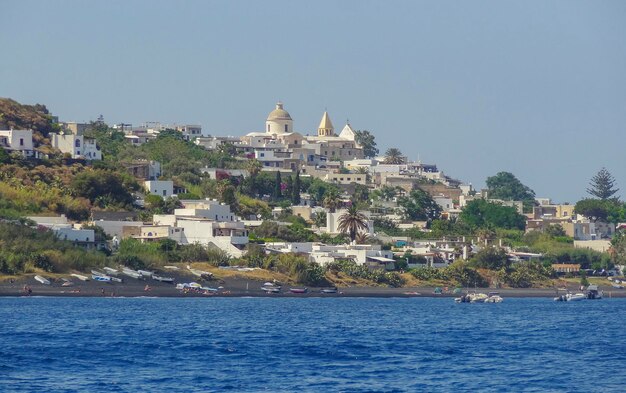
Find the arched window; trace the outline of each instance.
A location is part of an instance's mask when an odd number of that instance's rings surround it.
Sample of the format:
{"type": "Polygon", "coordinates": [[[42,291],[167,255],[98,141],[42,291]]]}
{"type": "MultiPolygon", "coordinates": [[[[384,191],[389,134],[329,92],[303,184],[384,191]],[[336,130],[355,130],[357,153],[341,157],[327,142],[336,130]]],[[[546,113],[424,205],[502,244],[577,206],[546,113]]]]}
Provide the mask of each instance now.
{"type": "Polygon", "coordinates": [[[286,123],[284,127],[285,129],[286,134],[288,131],[288,126],[286,123]]]}

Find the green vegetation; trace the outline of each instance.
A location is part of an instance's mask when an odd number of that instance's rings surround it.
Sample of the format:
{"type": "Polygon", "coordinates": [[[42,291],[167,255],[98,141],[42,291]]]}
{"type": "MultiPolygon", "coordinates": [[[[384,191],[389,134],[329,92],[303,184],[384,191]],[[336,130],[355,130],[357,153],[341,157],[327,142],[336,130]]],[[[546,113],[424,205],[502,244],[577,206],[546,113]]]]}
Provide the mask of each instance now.
{"type": "Polygon", "coordinates": [[[498,172],[495,176],[487,177],[486,184],[488,188],[488,197],[494,199],[499,199],[507,201],[524,201],[524,212],[531,212],[532,208],[535,204],[535,194],[533,190],[523,184],[510,172],[498,172]]]}
{"type": "Polygon", "coordinates": [[[525,227],[525,219],[515,208],[489,202],[483,199],[476,199],[468,203],[463,210],[459,218],[471,227],[476,228],[492,228],[515,229],[523,230],[525,227]]]}
{"type": "Polygon", "coordinates": [[[601,200],[605,201],[613,198],[613,196],[620,190],[615,187],[615,179],[606,168],[602,168],[590,181],[590,187],[586,190],[589,194],[601,200]]]}
{"type": "Polygon", "coordinates": [[[401,152],[398,148],[389,148],[385,153],[384,159],[384,163],[387,164],[395,164],[393,165],[404,164],[406,161],[406,157],[403,156],[401,152]]]}
{"type": "Polygon", "coordinates": [[[363,151],[364,157],[368,158],[372,158],[376,156],[380,151],[377,149],[374,135],[368,130],[355,130],[355,139],[356,143],[362,147],[363,151]]]}
{"type": "Polygon", "coordinates": [[[406,197],[401,197],[398,201],[398,205],[403,209],[403,213],[406,219],[415,221],[419,220],[424,221],[428,221],[436,219],[441,215],[442,209],[433,199],[428,193],[420,189],[415,189],[406,197]]]}

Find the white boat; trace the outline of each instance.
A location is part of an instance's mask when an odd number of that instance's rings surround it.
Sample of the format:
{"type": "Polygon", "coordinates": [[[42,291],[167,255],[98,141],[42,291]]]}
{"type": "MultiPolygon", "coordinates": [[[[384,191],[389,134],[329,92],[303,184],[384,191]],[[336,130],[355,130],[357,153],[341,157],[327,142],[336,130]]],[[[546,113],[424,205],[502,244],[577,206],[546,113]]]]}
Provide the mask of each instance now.
{"type": "Polygon", "coordinates": [[[152,278],[157,281],[169,283],[173,283],[174,281],[174,279],[170,277],[166,277],[155,275],[153,275],[152,278]]]}
{"type": "Polygon", "coordinates": [[[50,281],[47,279],[39,275],[35,275],[37,276],[34,276],[34,279],[40,283],[46,285],[50,285],[50,281]]]}
{"type": "Polygon", "coordinates": [[[213,276],[213,274],[209,272],[191,268],[188,264],[187,266],[187,269],[194,275],[202,278],[209,279],[213,276]]]}
{"type": "Polygon", "coordinates": [[[102,275],[92,274],[92,278],[94,281],[107,282],[111,282],[111,277],[106,275],[102,275]]]}
{"type": "Polygon", "coordinates": [[[138,279],[142,278],[142,275],[138,272],[132,269],[128,268],[123,268],[122,270],[122,274],[126,275],[133,278],[138,279]]]}
{"type": "Polygon", "coordinates": [[[469,293],[467,294],[462,296],[454,299],[455,303],[484,303],[488,297],[489,296],[483,293],[469,293]]]}
{"type": "Polygon", "coordinates": [[[276,287],[264,286],[260,288],[267,293],[279,293],[281,292],[281,288],[280,287],[276,287]]]}
{"type": "Polygon", "coordinates": [[[491,292],[487,295],[489,296],[483,301],[486,303],[500,303],[504,300],[503,299],[499,294],[498,292],[491,292]]]}
{"type": "Polygon", "coordinates": [[[622,289],[625,287],[619,284],[614,283],[613,285],[612,283],[612,287],[618,289],[622,289]]]}
{"type": "Polygon", "coordinates": [[[597,285],[591,285],[587,286],[587,290],[586,295],[587,299],[593,300],[602,299],[603,295],[603,291],[599,289],[597,285]]]}
{"type": "Polygon", "coordinates": [[[76,278],[82,281],[89,281],[89,278],[86,276],[78,274],[70,274],[71,276],[76,278]]]}
{"type": "Polygon", "coordinates": [[[588,297],[583,293],[574,293],[576,294],[566,293],[568,294],[560,295],[554,298],[555,301],[579,301],[584,300],[588,297]]]}
{"type": "Polygon", "coordinates": [[[107,274],[111,275],[115,275],[119,274],[119,271],[116,269],[111,268],[107,267],[104,267],[103,269],[107,274]]]}
{"type": "Polygon", "coordinates": [[[150,271],[142,270],[137,270],[138,273],[143,277],[152,277],[154,273],[150,271]]]}
{"type": "Polygon", "coordinates": [[[109,276],[111,280],[111,281],[121,283],[124,281],[120,278],[112,276],[109,276]]]}
{"type": "Polygon", "coordinates": [[[179,270],[179,267],[171,265],[166,265],[164,266],[163,267],[163,268],[171,270],[179,270]]]}

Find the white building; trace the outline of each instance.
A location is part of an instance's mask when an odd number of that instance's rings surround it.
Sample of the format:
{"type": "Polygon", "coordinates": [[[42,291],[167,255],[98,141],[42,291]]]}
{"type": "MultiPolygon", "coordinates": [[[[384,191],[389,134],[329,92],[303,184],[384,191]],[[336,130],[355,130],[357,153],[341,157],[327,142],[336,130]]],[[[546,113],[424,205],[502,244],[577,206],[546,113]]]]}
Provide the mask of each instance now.
{"type": "Polygon", "coordinates": [[[290,115],[287,111],[283,109],[283,102],[278,102],[275,109],[270,112],[266,121],[266,132],[269,134],[277,134],[288,133],[293,132],[293,121],[290,115]]]}
{"type": "Polygon", "coordinates": [[[52,134],[52,146],[62,152],[71,154],[71,157],[75,159],[100,160],[102,159],[102,154],[94,138],[89,138],[82,135],[68,134],[64,135],[60,134],[52,134]]]}
{"type": "Polygon", "coordinates": [[[12,129],[8,130],[0,130],[0,146],[9,151],[10,152],[18,152],[25,157],[30,157],[34,155],[33,136],[32,130],[15,130],[12,129]]]}
{"type": "Polygon", "coordinates": [[[164,198],[173,197],[173,181],[169,180],[150,180],[144,182],[145,189],[151,194],[160,196],[164,198]]]}

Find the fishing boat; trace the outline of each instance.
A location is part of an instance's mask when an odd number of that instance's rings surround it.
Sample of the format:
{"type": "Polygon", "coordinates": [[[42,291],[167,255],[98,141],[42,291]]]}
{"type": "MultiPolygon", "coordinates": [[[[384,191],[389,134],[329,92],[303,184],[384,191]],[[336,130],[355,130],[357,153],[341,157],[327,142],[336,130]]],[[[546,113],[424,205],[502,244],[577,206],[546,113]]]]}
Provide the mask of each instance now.
{"type": "Polygon", "coordinates": [[[587,286],[587,290],[586,295],[587,299],[593,300],[602,299],[603,295],[603,291],[599,289],[597,285],[591,285],[587,286]]]}
{"type": "Polygon", "coordinates": [[[70,274],[71,276],[76,278],[82,281],[89,281],[89,278],[86,276],[78,274],[70,274]]]}
{"type": "Polygon", "coordinates": [[[320,290],[321,293],[326,294],[333,294],[337,293],[337,288],[335,287],[331,288],[324,288],[320,290]]]}
{"type": "Polygon", "coordinates": [[[50,285],[50,281],[47,279],[39,275],[35,275],[37,276],[34,276],[34,279],[40,283],[46,285],[50,285]]]}
{"type": "Polygon", "coordinates": [[[154,273],[150,271],[142,270],[137,270],[138,273],[143,277],[152,277],[154,273]]]}
{"type": "Polygon", "coordinates": [[[306,288],[290,288],[290,292],[296,294],[303,294],[308,292],[308,288],[304,287],[306,288]]]}
{"type": "Polygon", "coordinates": [[[179,270],[179,267],[171,265],[166,265],[164,266],[163,267],[163,268],[171,270],[179,270]]]}
{"type": "Polygon", "coordinates": [[[281,292],[281,288],[279,287],[274,287],[264,286],[260,288],[267,293],[279,293],[281,292]]]}
{"type": "Polygon", "coordinates": [[[170,277],[159,276],[157,275],[153,275],[152,278],[157,281],[168,283],[172,283],[174,282],[174,278],[170,277]]]}
{"type": "Polygon", "coordinates": [[[119,273],[120,272],[116,269],[111,268],[107,267],[104,267],[103,270],[109,275],[118,275],[119,273]]]}
{"type": "Polygon", "coordinates": [[[91,274],[94,275],[103,276],[107,276],[107,274],[106,273],[95,270],[91,270],[91,274]]]}
{"type": "Polygon", "coordinates": [[[107,282],[111,282],[111,277],[106,275],[102,275],[92,274],[92,278],[94,281],[107,282]]]}
{"type": "Polygon", "coordinates": [[[133,278],[138,279],[142,278],[142,275],[138,272],[132,269],[128,268],[123,268],[122,270],[122,274],[133,278]]]}

